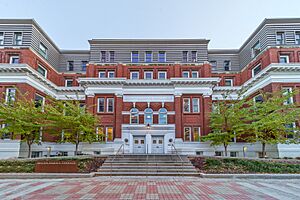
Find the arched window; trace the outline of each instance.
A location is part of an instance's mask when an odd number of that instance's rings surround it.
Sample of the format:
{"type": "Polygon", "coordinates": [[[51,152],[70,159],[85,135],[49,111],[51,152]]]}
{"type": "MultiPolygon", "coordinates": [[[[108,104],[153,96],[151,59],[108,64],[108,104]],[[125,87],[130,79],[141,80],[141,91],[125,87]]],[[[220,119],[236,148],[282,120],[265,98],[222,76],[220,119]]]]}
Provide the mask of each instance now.
{"type": "Polygon", "coordinates": [[[165,108],[161,108],[159,111],[159,124],[167,124],[167,109],[165,108]]]}
{"type": "Polygon", "coordinates": [[[144,112],[144,120],[145,124],[153,124],[153,110],[150,108],[146,108],[144,112]]]}
{"type": "Polygon", "coordinates": [[[138,124],[139,122],[139,110],[136,108],[132,108],[130,111],[130,123],[133,124],[138,124]]]}

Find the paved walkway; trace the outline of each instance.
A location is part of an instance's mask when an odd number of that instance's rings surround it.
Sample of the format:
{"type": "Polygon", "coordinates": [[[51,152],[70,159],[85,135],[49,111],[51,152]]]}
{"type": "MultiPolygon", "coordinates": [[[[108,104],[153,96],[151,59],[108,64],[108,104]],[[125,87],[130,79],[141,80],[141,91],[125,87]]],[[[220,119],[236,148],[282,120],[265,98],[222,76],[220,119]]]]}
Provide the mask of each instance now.
{"type": "Polygon", "coordinates": [[[57,199],[101,199],[105,200],[116,199],[121,199],[125,200],[134,199],[160,199],[179,200],[183,199],[187,200],[202,199],[252,199],[256,200],[265,199],[300,199],[300,180],[260,180],[251,179],[247,180],[241,179],[203,179],[194,177],[190,178],[151,177],[147,178],[140,177],[136,178],[97,177],[97,178],[72,179],[34,180],[0,180],[0,199],[28,199],[32,200],[36,199],[40,200],[57,199]]]}

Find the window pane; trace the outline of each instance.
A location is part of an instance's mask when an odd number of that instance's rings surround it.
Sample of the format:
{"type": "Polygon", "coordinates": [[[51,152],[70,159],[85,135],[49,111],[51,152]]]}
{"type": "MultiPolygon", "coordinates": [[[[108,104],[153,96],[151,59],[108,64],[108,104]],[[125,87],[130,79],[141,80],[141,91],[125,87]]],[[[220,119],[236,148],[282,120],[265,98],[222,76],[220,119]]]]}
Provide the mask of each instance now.
{"type": "Polygon", "coordinates": [[[194,139],[193,137],[194,141],[199,142],[200,142],[200,128],[198,127],[194,127],[193,130],[193,135],[194,139]]]}
{"type": "Polygon", "coordinates": [[[153,110],[151,108],[147,108],[144,112],[144,118],[145,124],[153,124],[153,110]]]}
{"type": "Polygon", "coordinates": [[[6,91],[6,97],[5,102],[9,104],[13,103],[15,100],[16,93],[16,89],[14,88],[7,88],[6,91]]]}
{"type": "Polygon", "coordinates": [[[145,62],[152,62],[152,52],[150,51],[146,51],[145,58],[145,62]]]}
{"type": "Polygon", "coordinates": [[[68,71],[74,71],[74,61],[68,61],[68,71]]]}
{"type": "Polygon", "coordinates": [[[255,44],[252,48],[252,53],[251,51],[252,55],[252,58],[256,57],[261,51],[260,42],[259,41],[256,43],[255,44]]]}
{"type": "Polygon", "coordinates": [[[115,76],[115,72],[113,71],[109,71],[108,74],[108,78],[114,78],[115,76]]]}
{"type": "MultiPolygon", "coordinates": [[[[300,32],[296,32],[295,35],[295,43],[299,45],[300,43],[300,32]]],[[[0,40],[1,42],[1,38],[0,40]]]]}
{"type": "Polygon", "coordinates": [[[104,112],[104,107],[105,109],[104,104],[104,98],[98,98],[98,112],[104,112]]]}
{"type": "Polygon", "coordinates": [[[39,52],[42,56],[43,57],[47,59],[47,49],[45,45],[41,43],[40,42],[39,48],[39,52]]]}
{"type": "Polygon", "coordinates": [[[252,74],[253,76],[257,75],[262,69],[260,63],[259,65],[254,68],[253,67],[252,74]]]}
{"type": "Polygon", "coordinates": [[[106,51],[101,51],[101,57],[100,61],[102,62],[106,62],[106,51]]]}
{"type": "Polygon", "coordinates": [[[18,32],[14,33],[14,45],[22,45],[22,33],[21,32],[18,32]]]}
{"type": "Polygon", "coordinates": [[[184,112],[190,112],[190,99],[183,99],[183,106],[184,112]]]}
{"type": "Polygon", "coordinates": [[[43,106],[44,102],[44,97],[41,96],[37,94],[35,96],[35,107],[38,108],[43,106]]]}
{"type": "Polygon", "coordinates": [[[193,112],[199,112],[199,99],[197,98],[193,98],[192,100],[193,108],[193,112]]]}
{"type": "Polygon", "coordinates": [[[164,51],[159,51],[158,58],[158,62],[166,62],[166,52],[164,51]]]}
{"type": "Polygon", "coordinates": [[[159,111],[159,124],[167,124],[167,110],[165,108],[161,108],[159,111]]]}
{"type": "Polygon", "coordinates": [[[140,62],[139,61],[139,55],[138,51],[133,51],[131,54],[131,62],[136,63],[140,62]]]}
{"type": "Polygon", "coordinates": [[[277,32],[276,35],[276,44],[281,45],[279,44],[284,44],[284,32],[277,32]]]}
{"type": "Polygon", "coordinates": [[[182,73],[182,77],[185,78],[189,78],[189,71],[183,71],[182,73]]]}
{"type": "Polygon", "coordinates": [[[99,74],[99,78],[105,78],[106,76],[106,75],[105,71],[100,71],[99,74]]]}
{"type": "Polygon", "coordinates": [[[280,56],[279,61],[279,63],[289,63],[289,56],[280,56]]]}
{"type": "Polygon", "coordinates": [[[113,140],[113,128],[111,127],[107,127],[106,132],[107,141],[110,142],[114,141],[113,140]]]}
{"type": "Polygon", "coordinates": [[[131,79],[139,79],[139,72],[131,72],[131,79]]]}
{"type": "Polygon", "coordinates": [[[192,71],[192,78],[198,78],[198,71],[192,71]]]}
{"type": "Polygon", "coordinates": [[[144,75],[144,79],[152,79],[153,77],[153,72],[145,72],[144,75]]]}
{"type": "Polygon", "coordinates": [[[224,70],[226,71],[230,71],[230,67],[231,63],[229,60],[225,60],[224,63],[224,70]]]}
{"type": "Polygon", "coordinates": [[[182,61],[186,63],[188,62],[188,51],[183,51],[182,54],[182,61]]]}
{"type": "Polygon", "coordinates": [[[166,79],[166,72],[158,72],[158,79],[166,79]]]}
{"type": "Polygon", "coordinates": [[[139,113],[138,109],[134,108],[132,108],[130,112],[130,123],[133,124],[138,124],[139,122],[139,113]]]}
{"type": "Polygon", "coordinates": [[[108,98],[107,101],[107,112],[113,112],[114,110],[114,99],[112,98],[108,98]]]}
{"type": "Polygon", "coordinates": [[[82,61],[81,64],[82,67],[80,68],[82,68],[81,71],[86,71],[86,67],[88,66],[86,66],[88,63],[88,61],[82,61]]]}
{"type": "Polygon", "coordinates": [[[0,32],[0,45],[4,45],[4,33],[2,32],[0,32]]]}
{"type": "Polygon", "coordinates": [[[231,79],[225,79],[225,86],[232,86],[233,84],[233,80],[231,79]]]}
{"type": "Polygon", "coordinates": [[[113,51],[108,52],[110,53],[109,56],[110,54],[110,58],[109,58],[111,63],[115,62],[115,52],[113,51]]]}
{"type": "Polygon", "coordinates": [[[191,129],[189,127],[185,127],[184,130],[184,141],[191,141],[191,129]]]}
{"type": "Polygon", "coordinates": [[[46,69],[45,69],[41,66],[39,65],[37,69],[37,72],[41,74],[42,76],[46,77],[47,73],[46,69]]]}
{"type": "Polygon", "coordinates": [[[192,51],[192,62],[197,62],[197,51],[192,51]]]}

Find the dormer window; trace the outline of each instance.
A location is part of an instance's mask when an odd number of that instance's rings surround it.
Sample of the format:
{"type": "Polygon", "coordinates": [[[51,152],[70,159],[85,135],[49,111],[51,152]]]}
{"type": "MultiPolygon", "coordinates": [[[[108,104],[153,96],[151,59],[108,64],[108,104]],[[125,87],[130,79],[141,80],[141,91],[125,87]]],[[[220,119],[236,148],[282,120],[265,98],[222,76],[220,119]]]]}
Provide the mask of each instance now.
{"type": "Polygon", "coordinates": [[[106,51],[101,51],[101,62],[106,62],[106,51]]]}
{"type": "Polygon", "coordinates": [[[152,51],[146,51],[145,56],[145,62],[149,62],[148,63],[152,62],[152,51]]]}
{"type": "Polygon", "coordinates": [[[131,62],[134,63],[138,63],[139,61],[139,55],[138,51],[132,51],[131,54],[131,62]]]}
{"type": "Polygon", "coordinates": [[[192,62],[197,62],[197,51],[193,51],[192,50],[191,55],[192,62]]]}
{"type": "Polygon", "coordinates": [[[166,52],[164,51],[159,51],[158,56],[158,62],[162,63],[165,62],[166,62],[166,52]]]}
{"type": "Polygon", "coordinates": [[[285,40],[284,33],[285,32],[276,32],[276,43],[277,45],[281,45],[285,43],[284,40],[285,40]]]}
{"type": "Polygon", "coordinates": [[[0,45],[4,45],[4,32],[0,32],[0,45]]]}
{"type": "Polygon", "coordinates": [[[231,61],[229,60],[225,60],[224,63],[224,70],[226,71],[230,71],[231,69],[231,61]]]}
{"type": "Polygon", "coordinates": [[[74,71],[74,61],[68,61],[68,71],[74,71]]]}
{"type": "Polygon", "coordinates": [[[20,32],[15,32],[14,35],[14,45],[22,45],[22,33],[20,32]]]}
{"type": "Polygon", "coordinates": [[[42,43],[40,43],[39,48],[39,53],[43,58],[47,59],[48,55],[46,54],[48,54],[48,50],[46,46],[42,43]]]}
{"type": "Polygon", "coordinates": [[[251,54],[252,58],[256,57],[261,51],[261,49],[260,42],[259,41],[255,43],[251,49],[251,54]]]}
{"type": "Polygon", "coordinates": [[[187,63],[188,61],[188,51],[183,51],[182,54],[182,59],[183,63],[187,63]]]}

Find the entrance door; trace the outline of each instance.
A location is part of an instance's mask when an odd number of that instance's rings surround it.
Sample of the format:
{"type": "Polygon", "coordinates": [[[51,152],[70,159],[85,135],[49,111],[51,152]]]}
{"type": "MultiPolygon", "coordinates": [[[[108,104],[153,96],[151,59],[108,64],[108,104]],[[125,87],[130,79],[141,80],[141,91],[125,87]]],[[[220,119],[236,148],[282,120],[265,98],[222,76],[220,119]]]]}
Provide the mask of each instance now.
{"type": "Polygon", "coordinates": [[[152,148],[151,152],[154,154],[163,154],[164,152],[164,147],[163,149],[164,143],[164,137],[160,136],[152,136],[152,148]]]}
{"type": "Polygon", "coordinates": [[[133,137],[133,143],[134,141],[133,148],[133,153],[138,154],[142,154],[146,153],[145,142],[145,137],[141,136],[137,136],[133,137]]]}

